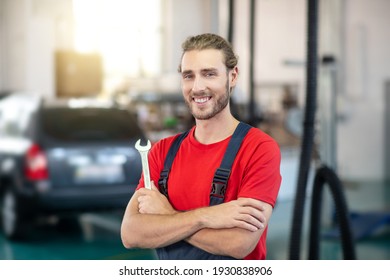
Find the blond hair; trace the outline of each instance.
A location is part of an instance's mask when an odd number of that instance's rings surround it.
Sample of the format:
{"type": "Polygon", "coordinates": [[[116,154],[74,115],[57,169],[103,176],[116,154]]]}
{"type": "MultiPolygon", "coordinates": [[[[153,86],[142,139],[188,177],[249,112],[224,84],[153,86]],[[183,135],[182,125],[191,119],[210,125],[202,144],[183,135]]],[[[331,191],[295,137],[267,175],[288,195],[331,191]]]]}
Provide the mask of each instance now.
{"type": "MultiPolygon", "coordinates": [[[[238,61],[238,57],[236,56],[230,43],[219,35],[208,33],[203,34],[189,37],[182,43],[182,51],[183,49],[182,57],[187,51],[196,50],[214,49],[222,51],[224,56],[224,63],[227,69],[233,69],[237,65],[238,61]]],[[[180,62],[178,69],[179,72],[181,72],[181,64],[180,62]]]]}

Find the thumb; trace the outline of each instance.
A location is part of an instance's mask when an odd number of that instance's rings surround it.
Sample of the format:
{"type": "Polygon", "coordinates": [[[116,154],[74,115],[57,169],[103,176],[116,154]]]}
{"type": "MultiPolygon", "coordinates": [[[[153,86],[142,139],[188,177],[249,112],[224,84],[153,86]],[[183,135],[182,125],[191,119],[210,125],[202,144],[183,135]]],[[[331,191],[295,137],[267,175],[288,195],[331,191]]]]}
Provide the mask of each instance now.
{"type": "Polygon", "coordinates": [[[156,186],[154,182],[155,181],[151,181],[151,186],[152,190],[154,190],[159,191],[159,190],[156,186]]]}

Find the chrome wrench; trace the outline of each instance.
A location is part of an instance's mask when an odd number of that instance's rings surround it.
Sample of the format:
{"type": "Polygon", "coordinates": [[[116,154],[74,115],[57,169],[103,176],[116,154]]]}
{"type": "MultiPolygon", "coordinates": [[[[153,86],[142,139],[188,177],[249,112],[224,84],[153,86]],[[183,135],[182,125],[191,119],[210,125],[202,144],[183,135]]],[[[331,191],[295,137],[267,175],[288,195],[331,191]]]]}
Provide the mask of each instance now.
{"type": "Polygon", "coordinates": [[[149,140],[148,141],[146,146],[141,146],[140,141],[141,143],[141,139],[140,139],[136,142],[135,147],[139,152],[141,156],[142,167],[144,179],[145,188],[150,189],[151,189],[150,174],[149,170],[148,157],[148,153],[151,147],[151,144],[149,140]]]}

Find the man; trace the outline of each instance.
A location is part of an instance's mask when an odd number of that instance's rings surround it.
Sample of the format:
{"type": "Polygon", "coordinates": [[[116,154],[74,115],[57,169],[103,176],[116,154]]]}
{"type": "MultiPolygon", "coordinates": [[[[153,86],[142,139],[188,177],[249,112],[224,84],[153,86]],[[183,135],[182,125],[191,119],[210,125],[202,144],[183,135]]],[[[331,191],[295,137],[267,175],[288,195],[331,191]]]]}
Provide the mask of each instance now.
{"type": "Polygon", "coordinates": [[[143,177],[128,205],[123,218],[121,232],[122,242],[126,248],[156,248],[160,259],[219,259],[229,258],[242,259],[266,259],[266,239],[267,227],[281,183],[280,168],[280,150],[275,141],[260,130],[252,127],[247,133],[234,160],[223,203],[210,206],[210,191],[215,170],[219,167],[230,140],[240,122],[231,115],[229,104],[230,95],[238,80],[237,59],[229,43],[218,35],[210,34],[202,34],[187,39],[183,44],[183,52],[179,68],[183,97],[195,119],[195,125],[182,142],[173,162],[168,181],[168,196],[163,196],[154,182],[158,182],[169,148],[177,136],[169,137],[158,142],[153,146],[149,154],[150,175],[152,182],[152,190],[144,189],[143,177]]]}

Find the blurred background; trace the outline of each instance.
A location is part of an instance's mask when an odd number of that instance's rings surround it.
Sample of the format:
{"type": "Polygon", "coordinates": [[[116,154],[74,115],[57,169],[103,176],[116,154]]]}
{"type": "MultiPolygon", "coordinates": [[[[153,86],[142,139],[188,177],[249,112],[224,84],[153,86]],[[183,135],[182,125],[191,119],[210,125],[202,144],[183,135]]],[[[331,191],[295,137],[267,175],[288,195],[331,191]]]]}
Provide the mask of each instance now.
{"type": "Polygon", "coordinates": [[[154,143],[164,137],[183,131],[194,124],[181,97],[180,80],[177,71],[181,54],[181,43],[189,36],[207,32],[216,33],[230,40],[239,57],[239,81],[232,98],[232,110],[238,118],[260,128],[277,140],[282,152],[281,170],[283,181],[268,233],[268,259],[289,259],[293,249],[303,254],[298,258],[308,259],[311,204],[318,204],[322,210],[318,219],[320,259],[345,259],[345,242],[340,236],[340,224],[336,217],[340,210],[327,186],[320,201],[313,201],[313,183],[316,172],[323,164],[330,167],[340,181],[340,191],[345,200],[351,234],[347,238],[357,259],[390,259],[390,148],[390,54],[389,50],[390,0],[318,0],[316,101],[313,148],[302,200],[297,200],[304,128],[307,88],[308,27],[317,25],[308,21],[308,0],[66,0],[0,0],[0,183],[2,231],[0,235],[0,259],[155,259],[153,250],[125,250],[120,242],[119,230],[124,209],[140,177],[140,157],[133,144],[139,139],[149,139],[154,143]],[[303,208],[298,248],[291,248],[294,210],[298,203],[303,208]]]}

